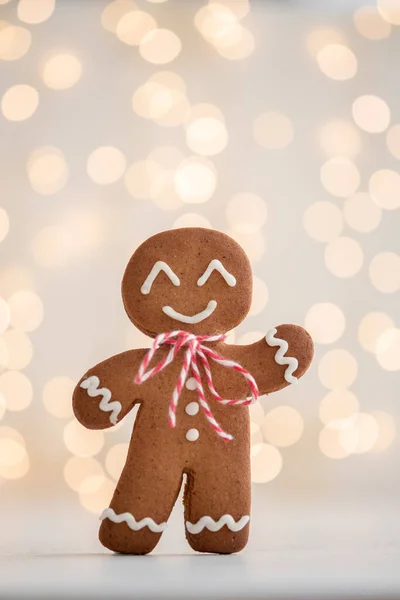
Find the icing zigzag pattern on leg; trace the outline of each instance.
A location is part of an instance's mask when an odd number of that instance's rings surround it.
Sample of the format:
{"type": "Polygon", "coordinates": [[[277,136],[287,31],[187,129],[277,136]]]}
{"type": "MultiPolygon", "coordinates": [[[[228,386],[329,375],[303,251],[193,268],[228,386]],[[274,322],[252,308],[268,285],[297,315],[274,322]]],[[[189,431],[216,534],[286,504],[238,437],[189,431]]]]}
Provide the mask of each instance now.
{"type": "Polygon", "coordinates": [[[197,521],[197,523],[192,523],[188,521],[186,523],[187,530],[192,534],[198,534],[205,528],[213,532],[219,531],[222,527],[226,525],[230,531],[237,532],[244,528],[248,523],[251,517],[247,515],[242,517],[236,522],[232,516],[228,514],[224,514],[217,522],[209,516],[204,516],[197,521]]]}
{"type": "Polygon", "coordinates": [[[288,350],[288,343],[284,340],[279,338],[275,338],[278,329],[274,328],[269,330],[266,336],[266,341],[269,346],[274,347],[278,346],[279,348],[275,355],[275,360],[277,364],[282,365],[288,365],[285,371],[284,377],[287,382],[292,384],[298,382],[298,378],[293,375],[294,371],[298,368],[298,360],[293,357],[286,357],[285,355],[288,350]]]}
{"type": "Polygon", "coordinates": [[[118,515],[112,508],[109,508],[104,510],[100,518],[101,521],[108,519],[115,523],[120,523],[125,522],[131,530],[138,531],[147,526],[153,533],[160,533],[164,531],[167,527],[167,523],[157,524],[152,518],[148,517],[143,518],[139,521],[136,520],[131,513],[127,512],[118,515]]]}
{"type": "Polygon", "coordinates": [[[92,398],[99,396],[103,396],[103,397],[99,405],[100,409],[105,412],[111,412],[109,419],[112,424],[116,426],[117,422],[118,416],[122,409],[121,403],[117,401],[110,402],[112,395],[110,390],[106,388],[99,389],[100,381],[97,376],[91,376],[81,383],[80,387],[87,390],[88,395],[92,398]]]}

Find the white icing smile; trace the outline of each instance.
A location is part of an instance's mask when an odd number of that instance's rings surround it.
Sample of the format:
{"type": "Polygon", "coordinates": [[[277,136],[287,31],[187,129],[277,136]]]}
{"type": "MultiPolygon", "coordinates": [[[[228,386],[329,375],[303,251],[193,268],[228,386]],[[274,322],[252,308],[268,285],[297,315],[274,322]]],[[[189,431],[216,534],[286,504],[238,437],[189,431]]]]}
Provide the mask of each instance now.
{"type": "Polygon", "coordinates": [[[210,316],[215,310],[217,306],[217,302],[215,300],[211,300],[208,304],[206,308],[202,311],[192,316],[185,315],[176,311],[170,306],[164,306],[162,309],[165,314],[171,318],[180,322],[188,324],[196,324],[201,322],[210,316]]]}

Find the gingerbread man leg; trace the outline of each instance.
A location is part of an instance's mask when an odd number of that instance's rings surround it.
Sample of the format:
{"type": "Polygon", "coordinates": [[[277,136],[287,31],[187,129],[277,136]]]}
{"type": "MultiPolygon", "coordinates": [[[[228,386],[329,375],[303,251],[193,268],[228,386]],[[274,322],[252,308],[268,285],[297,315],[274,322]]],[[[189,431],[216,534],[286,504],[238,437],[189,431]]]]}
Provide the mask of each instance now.
{"type": "Polygon", "coordinates": [[[240,552],[247,544],[249,533],[250,509],[250,467],[248,463],[248,452],[244,451],[238,462],[225,460],[218,456],[210,462],[204,464],[202,468],[197,467],[195,473],[189,473],[184,497],[186,537],[190,546],[196,551],[225,554],[240,552]]]}
{"type": "Polygon", "coordinates": [[[170,465],[166,468],[164,452],[164,457],[141,452],[138,456],[135,452],[136,443],[131,448],[129,455],[109,508],[103,512],[99,536],[101,543],[106,547],[115,552],[134,554],[147,554],[154,549],[167,525],[167,521],[178,496],[182,481],[182,469],[178,466],[170,465]]]}

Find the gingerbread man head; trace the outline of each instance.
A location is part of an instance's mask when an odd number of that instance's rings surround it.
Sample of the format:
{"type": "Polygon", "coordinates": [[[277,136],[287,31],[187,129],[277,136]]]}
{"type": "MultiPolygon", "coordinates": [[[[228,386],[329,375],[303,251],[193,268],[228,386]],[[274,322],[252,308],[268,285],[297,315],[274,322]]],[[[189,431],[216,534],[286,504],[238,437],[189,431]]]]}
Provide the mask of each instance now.
{"type": "Polygon", "coordinates": [[[122,284],[122,292],[125,308],[130,319],[141,331],[153,337],[162,332],[178,329],[183,329],[197,335],[212,335],[224,333],[237,326],[246,316],[250,308],[252,296],[252,276],[250,263],[242,248],[231,238],[218,231],[199,228],[185,228],[162,232],[148,239],[134,253],[127,267],[122,284]]]}

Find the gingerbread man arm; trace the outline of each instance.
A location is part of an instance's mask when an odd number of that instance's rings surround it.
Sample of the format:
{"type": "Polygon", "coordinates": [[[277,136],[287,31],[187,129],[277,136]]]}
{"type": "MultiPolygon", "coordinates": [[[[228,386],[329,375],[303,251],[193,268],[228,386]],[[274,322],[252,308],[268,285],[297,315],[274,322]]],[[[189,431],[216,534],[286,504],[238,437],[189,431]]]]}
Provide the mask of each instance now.
{"type": "Polygon", "coordinates": [[[81,424],[90,429],[106,429],[115,425],[127,415],[136,403],[142,400],[142,390],[134,383],[134,379],[146,351],[145,349],[128,351],[115,356],[100,363],[88,371],[79,382],[75,389],[73,396],[73,408],[76,417],[81,424]]]}
{"type": "Polygon", "coordinates": [[[296,383],[299,378],[306,372],[312,361],[314,350],[313,340],[306,330],[299,326],[286,324],[270,330],[266,336],[256,343],[244,346],[230,345],[224,345],[225,356],[238,362],[253,375],[257,383],[260,394],[268,394],[284,388],[292,383],[296,383]]]}

